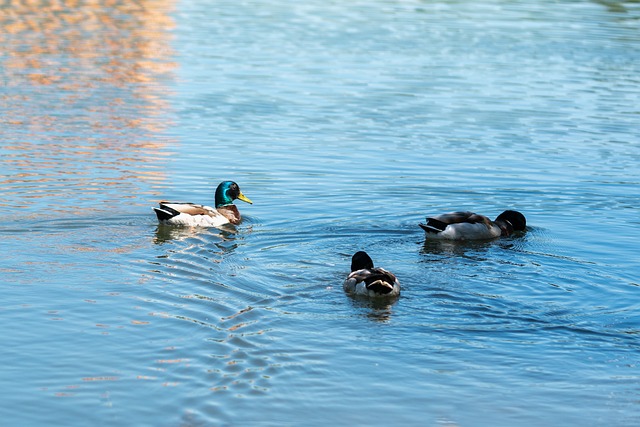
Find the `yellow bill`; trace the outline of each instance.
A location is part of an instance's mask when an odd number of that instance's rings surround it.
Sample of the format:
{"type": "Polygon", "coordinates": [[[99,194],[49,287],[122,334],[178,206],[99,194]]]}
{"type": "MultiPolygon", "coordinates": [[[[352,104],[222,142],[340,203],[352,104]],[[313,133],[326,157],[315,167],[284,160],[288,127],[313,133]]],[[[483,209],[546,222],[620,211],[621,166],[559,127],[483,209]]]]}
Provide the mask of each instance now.
{"type": "Polygon", "coordinates": [[[246,202],[250,204],[252,204],[252,201],[241,192],[240,192],[238,196],[236,197],[240,200],[246,202]]]}

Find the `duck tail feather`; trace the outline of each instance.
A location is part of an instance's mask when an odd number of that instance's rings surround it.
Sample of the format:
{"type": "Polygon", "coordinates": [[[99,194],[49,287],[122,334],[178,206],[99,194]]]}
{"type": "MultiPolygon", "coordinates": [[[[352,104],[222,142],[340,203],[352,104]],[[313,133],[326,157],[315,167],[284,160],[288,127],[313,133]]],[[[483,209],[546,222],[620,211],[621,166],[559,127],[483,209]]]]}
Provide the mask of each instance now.
{"type": "Polygon", "coordinates": [[[159,221],[166,221],[180,214],[179,213],[179,212],[173,209],[165,207],[161,208],[158,208],[154,207],[153,209],[156,214],[159,221]]]}
{"type": "Polygon", "coordinates": [[[441,232],[444,230],[435,227],[429,224],[430,223],[426,224],[419,223],[418,225],[426,232],[429,233],[434,233],[436,234],[441,232]]]}
{"type": "Polygon", "coordinates": [[[380,294],[386,294],[390,293],[393,289],[393,285],[392,285],[385,281],[381,280],[376,280],[376,281],[366,285],[366,288],[380,294]]]}
{"type": "Polygon", "coordinates": [[[434,218],[427,218],[427,223],[426,225],[431,228],[440,231],[444,231],[450,223],[434,218]]]}

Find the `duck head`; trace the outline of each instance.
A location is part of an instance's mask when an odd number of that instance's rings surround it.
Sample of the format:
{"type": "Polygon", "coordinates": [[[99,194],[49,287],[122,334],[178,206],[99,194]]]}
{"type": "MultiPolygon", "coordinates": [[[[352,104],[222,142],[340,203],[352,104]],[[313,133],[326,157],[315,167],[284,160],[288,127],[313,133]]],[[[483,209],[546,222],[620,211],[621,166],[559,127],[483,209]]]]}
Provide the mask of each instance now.
{"type": "Polygon", "coordinates": [[[215,194],[215,206],[216,208],[224,206],[231,205],[234,200],[238,199],[248,203],[252,205],[252,201],[242,193],[239,187],[235,182],[231,181],[224,181],[218,185],[215,194]]]}
{"type": "Polygon", "coordinates": [[[367,253],[363,251],[359,251],[354,254],[352,258],[351,269],[352,272],[364,269],[373,269],[374,267],[373,261],[367,253]]]}
{"type": "Polygon", "coordinates": [[[507,210],[502,213],[496,218],[496,222],[503,221],[501,222],[506,222],[511,225],[514,231],[524,231],[526,228],[526,220],[523,214],[519,212],[512,210],[507,210]]]}

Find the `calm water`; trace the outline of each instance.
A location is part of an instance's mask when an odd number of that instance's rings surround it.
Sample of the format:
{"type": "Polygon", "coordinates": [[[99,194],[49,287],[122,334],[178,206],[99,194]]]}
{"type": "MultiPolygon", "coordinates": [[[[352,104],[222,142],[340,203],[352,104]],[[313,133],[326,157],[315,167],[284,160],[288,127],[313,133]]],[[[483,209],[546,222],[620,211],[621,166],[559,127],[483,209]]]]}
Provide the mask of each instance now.
{"type": "Polygon", "coordinates": [[[636,2],[469,1],[199,1],[76,2],[46,1],[1,4],[0,183],[2,301],[0,307],[2,425],[296,426],[300,425],[541,426],[551,425],[628,426],[640,424],[640,256],[637,249],[640,236],[640,4],[636,2]],[[494,216],[508,207],[524,212],[531,226],[524,236],[470,244],[427,244],[417,224],[428,214],[465,208],[494,216]],[[215,185],[226,178],[236,180],[255,205],[238,204],[246,220],[234,231],[159,228],[150,207],[163,199],[212,203],[215,185]],[[394,304],[375,304],[346,297],[340,288],[354,251],[365,248],[379,264],[395,272],[404,288],[394,304]]]}

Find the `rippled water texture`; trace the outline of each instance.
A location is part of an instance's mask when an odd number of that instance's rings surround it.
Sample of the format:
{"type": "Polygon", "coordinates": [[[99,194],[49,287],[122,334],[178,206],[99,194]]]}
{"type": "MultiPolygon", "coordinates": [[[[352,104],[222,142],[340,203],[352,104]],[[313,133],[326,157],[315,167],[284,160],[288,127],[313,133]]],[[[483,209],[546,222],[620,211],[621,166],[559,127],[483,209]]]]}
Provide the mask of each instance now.
{"type": "Polygon", "coordinates": [[[633,426],[640,424],[639,326],[640,62],[640,8],[638,2],[596,1],[303,1],[8,1],[0,4],[0,130],[0,229],[2,288],[0,307],[2,425],[297,426],[301,425],[538,426],[558,425],[633,426]],[[426,215],[462,209],[495,216],[509,207],[527,215],[528,232],[496,241],[461,244],[427,242],[418,224],[426,215]],[[224,179],[234,179],[254,204],[237,203],[245,219],[235,230],[159,227],[150,207],[165,199],[212,204],[215,185],[224,179]],[[403,292],[397,301],[375,303],[345,296],[341,286],[354,252],[361,249],[399,277],[403,292]]]}

